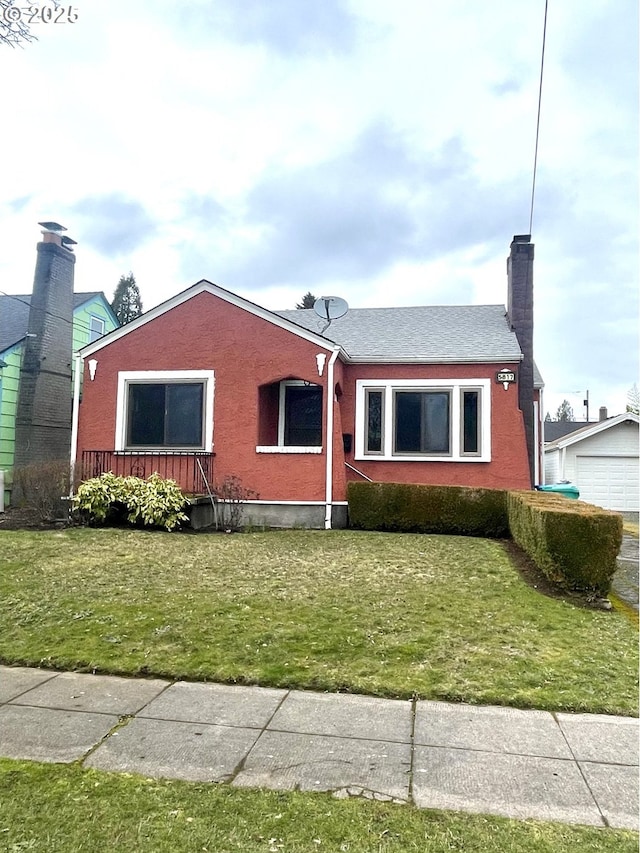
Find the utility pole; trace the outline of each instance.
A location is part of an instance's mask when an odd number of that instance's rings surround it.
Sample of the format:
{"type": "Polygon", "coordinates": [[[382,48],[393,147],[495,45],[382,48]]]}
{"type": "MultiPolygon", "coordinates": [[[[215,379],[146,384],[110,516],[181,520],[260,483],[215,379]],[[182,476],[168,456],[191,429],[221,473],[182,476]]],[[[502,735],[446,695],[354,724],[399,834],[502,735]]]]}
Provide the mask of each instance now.
{"type": "Polygon", "coordinates": [[[589,390],[587,389],[586,393],[586,397],[583,401],[583,404],[586,408],[586,422],[589,423],[589,390]]]}

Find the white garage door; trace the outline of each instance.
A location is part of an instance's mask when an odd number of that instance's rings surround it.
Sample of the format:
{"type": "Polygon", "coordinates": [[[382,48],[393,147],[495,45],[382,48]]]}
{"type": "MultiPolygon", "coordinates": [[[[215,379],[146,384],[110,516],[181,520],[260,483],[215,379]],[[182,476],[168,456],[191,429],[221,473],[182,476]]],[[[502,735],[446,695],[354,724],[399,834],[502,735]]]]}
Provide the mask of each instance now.
{"type": "Polygon", "coordinates": [[[637,512],[639,508],[639,457],[605,456],[577,456],[577,483],[580,493],[580,499],[611,510],[637,512]]]}

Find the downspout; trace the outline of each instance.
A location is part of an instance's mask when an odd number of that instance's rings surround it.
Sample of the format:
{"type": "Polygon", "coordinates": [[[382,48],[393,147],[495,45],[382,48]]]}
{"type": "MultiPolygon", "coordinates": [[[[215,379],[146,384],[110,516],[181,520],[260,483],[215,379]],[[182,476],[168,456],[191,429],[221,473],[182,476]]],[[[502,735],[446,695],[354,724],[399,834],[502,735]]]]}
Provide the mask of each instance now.
{"type": "Polygon", "coordinates": [[[334,365],[339,353],[339,348],[335,348],[332,352],[328,365],[327,380],[327,413],[326,436],[327,453],[326,454],[326,479],[325,502],[325,529],[331,529],[332,525],[333,475],[333,432],[334,398],[335,394],[334,383],[334,365]]]}
{"type": "Polygon", "coordinates": [[[544,447],[546,438],[545,431],[544,409],[543,400],[543,389],[539,388],[539,421],[541,434],[539,442],[538,451],[540,462],[540,477],[539,482],[542,486],[546,483],[545,474],[545,458],[544,447]]]}
{"type": "Polygon", "coordinates": [[[73,399],[72,418],[71,445],[70,468],[70,483],[69,496],[73,498],[78,437],[79,407],[80,388],[83,366],[83,358],[78,354],[76,354],[75,361],[75,369],[73,399]]]}
{"type": "Polygon", "coordinates": [[[541,484],[540,473],[540,421],[540,411],[539,402],[534,401],[534,445],[535,449],[534,462],[534,484],[541,484]]]}

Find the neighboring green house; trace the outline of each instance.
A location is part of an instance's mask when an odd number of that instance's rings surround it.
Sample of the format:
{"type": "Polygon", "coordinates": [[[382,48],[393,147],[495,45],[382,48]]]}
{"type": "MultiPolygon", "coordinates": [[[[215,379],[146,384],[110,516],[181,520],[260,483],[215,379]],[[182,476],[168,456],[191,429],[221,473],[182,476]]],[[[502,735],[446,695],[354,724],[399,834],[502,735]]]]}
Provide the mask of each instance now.
{"type": "MultiPolygon", "coordinates": [[[[15,447],[15,426],[20,370],[24,343],[27,335],[31,295],[0,295],[0,470],[5,471],[5,505],[9,505],[10,499],[15,447]]],[[[73,352],[120,326],[103,292],[74,293],[73,334],[73,352]]],[[[75,360],[70,352],[73,370],[75,368],[75,360]]],[[[71,401],[72,384],[69,391],[71,401]]]]}

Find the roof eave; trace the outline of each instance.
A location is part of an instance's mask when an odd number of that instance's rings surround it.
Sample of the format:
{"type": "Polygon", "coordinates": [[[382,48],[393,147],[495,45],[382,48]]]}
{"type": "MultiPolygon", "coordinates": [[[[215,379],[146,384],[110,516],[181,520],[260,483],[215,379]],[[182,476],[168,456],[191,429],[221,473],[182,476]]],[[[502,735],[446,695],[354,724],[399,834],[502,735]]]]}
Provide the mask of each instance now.
{"type": "Polygon", "coordinates": [[[500,357],[493,356],[479,357],[477,356],[472,358],[466,357],[411,357],[367,356],[346,356],[346,362],[352,364],[502,364],[522,361],[522,355],[511,355],[500,357]]]}
{"type": "MultiPolygon", "coordinates": [[[[120,328],[120,323],[114,312],[103,291],[88,292],[85,299],[74,307],[73,311],[75,312],[82,308],[94,299],[99,298],[103,303],[105,309],[116,326],[120,328]]],[[[76,296],[81,296],[85,295],[84,293],[77,293],[76,296]]]]}
{"type": "Polygon", "coordinates": [[[640,424],[640,417],[634,413],[627,412],[602,421],[595,422],[591,425],[579,429],[572,433],[548,443],[548,449],[562,449],[577,443],[583,440],[627,421],[640,424]]]}
{"type": "Polygon", "coordinates": [[[108,333],[100,339],[81,348],[78,353],[82,358],[86,358],[149,322],[154,320],[199,294],[207,292],[270,323],[331,352],[336,350],[345,355],[343,348],[332,341],[308,330],[284,318],[206,280],[202,280],[128,323],[108,333]]]}
{"type": "Polygon", "coordinates": [[[0,351],[0,355],[5,354],[12,350],[21,344],[26,340],[26,333],[23,336],[17,339],[13,342],[7,345],[0,351]]]}

